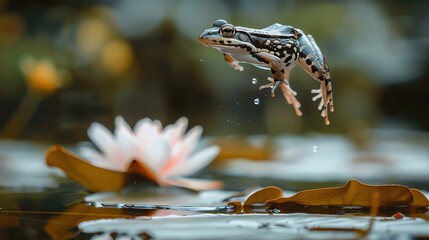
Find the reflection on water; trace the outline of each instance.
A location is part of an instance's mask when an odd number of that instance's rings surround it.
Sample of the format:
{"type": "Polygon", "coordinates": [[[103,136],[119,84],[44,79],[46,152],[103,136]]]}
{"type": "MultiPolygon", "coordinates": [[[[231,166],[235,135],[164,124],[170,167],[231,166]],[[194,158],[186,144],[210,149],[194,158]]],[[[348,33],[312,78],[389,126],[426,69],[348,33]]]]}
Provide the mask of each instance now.
{"type": "MultiPolygon", "coordinates": [[[[184,214],[184,212],[179,211],[173,212],[169,210],[118,208],[97,208],[82,202],[82,196],[77,196],[71,197],[65,192],[58,192],[46,191],[42,193],[34,193],[14,194],[3,192],[0,201],[1,208],[0,213],[0,239],[81,239],[77,227],[78,223],[99,219],[132,218],[157,215],[184,214]],[[73,200],[77,203],[69,204],[69,200],[73,200]]],[[[196,213],[186,212],[191,215],[196,213]]]]}

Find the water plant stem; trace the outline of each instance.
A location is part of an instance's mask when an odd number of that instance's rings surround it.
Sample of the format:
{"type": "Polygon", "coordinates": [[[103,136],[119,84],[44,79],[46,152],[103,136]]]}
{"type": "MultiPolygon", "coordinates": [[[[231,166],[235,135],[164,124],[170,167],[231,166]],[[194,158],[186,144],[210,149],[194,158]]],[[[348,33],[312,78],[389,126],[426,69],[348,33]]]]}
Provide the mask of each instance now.
{"type": "Polygon", "coordinates": [[[20,104],[16,110],[5,125],[0,135],[2,137],[11,139],[15,139],[19,137],[25,127],[31,119],[38,107],[40,103],[44,96],[32,90],[28,90],[20,104]]]}

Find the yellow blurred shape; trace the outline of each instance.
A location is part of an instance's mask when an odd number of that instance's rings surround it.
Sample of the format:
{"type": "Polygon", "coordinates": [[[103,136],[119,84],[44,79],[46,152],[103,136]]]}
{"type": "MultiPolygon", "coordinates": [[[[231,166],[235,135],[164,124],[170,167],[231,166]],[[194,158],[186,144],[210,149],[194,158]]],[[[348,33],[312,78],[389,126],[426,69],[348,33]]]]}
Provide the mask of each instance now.
{"type": "Polygon", "coordinates": [[[113,74],[117,74],[119,75],[125,73],[130,67],[134,61],[134,55],[131,47],[129,43],[124,40],[120,39],[115,39],[106,43],[103,47],[101,54],[101,62],[105,68],[109,70],[113,74]]]}
{"type": "Polygon", "coordinates": [[[37,60],[30,56],[26,56],[23,60],[21,64],[21,68],[25,75],[27,82],[29,88],[37,92],[42,94],[47,95],[54,93],[57,89],[61,87],[62,83],[60,75],[57,69],[54,65],[53,62],[47,59],[37,60]]]}
{"type": "Polygon", "coordinates": [[[85,54],[92,55],[96,54],[105,41],[110,37],[111,33],[111,29],[106,23],[101,20],[97,19],[87,19],[82,22],[79,26],[77,30],[77,44],[80,50],[85,54]]]}

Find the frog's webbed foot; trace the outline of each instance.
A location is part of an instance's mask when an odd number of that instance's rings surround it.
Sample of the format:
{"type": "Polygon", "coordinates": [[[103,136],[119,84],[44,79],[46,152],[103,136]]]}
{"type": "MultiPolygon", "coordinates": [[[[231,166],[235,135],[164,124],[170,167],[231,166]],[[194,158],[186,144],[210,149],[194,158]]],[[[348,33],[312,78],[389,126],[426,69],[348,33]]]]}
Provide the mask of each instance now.
{"type": "Polygon", "coordinates": [[[286,80],[282,80],[274,79],[268,76],[267,80],[271,82],[270,83],[265,85],[260,86],[259,89],[260,90],[268,88],[271,88],[271,96],[274,97],[275,95],[275,90],[279,87],[284,97],[288,103],[288,104],[293,105],[295,111],[297,115],[298,116],[302,116],[302,112],[300,110],[301,105],[299,101],[296,98],[297,93],[293,90],[290,87],[286,80]]]}
{"type": "Polygon", "coordinates": [[[320,87],[319,89],[315,89],[311,90],[311,93],[317,94],[311,99],[314,101],[320,100],[318,107],[318,109],[322,111],[321,116],[325,118],[325,124],[328,125],[330,124],[328,117],[328,105],[332,113],[334,110],[333,103],[332,94],[327,94],[326,84],[323,82],[321,82],[320,87]]]}
{"type": "Polygon", "coordinates": [[[244,68],[240,65],[238,61],[237,61],[229,54],[224,53],[224,58],[230,66],[234,68],[234,69],[239,71],[243,71],[244,68]]]}

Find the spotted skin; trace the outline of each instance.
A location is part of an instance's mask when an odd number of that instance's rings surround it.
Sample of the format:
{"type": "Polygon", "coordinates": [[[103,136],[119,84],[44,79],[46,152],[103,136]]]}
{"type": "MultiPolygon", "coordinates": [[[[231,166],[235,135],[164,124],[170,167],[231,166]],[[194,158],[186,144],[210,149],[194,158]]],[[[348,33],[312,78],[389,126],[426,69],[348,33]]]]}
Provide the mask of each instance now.
{"type": "Polygon", "coordinates": [[[286,25],[282,25],[277,23],[262,29],[257,29],[231,25],[224,20],[218,20],[213,23],[213,27],[206,30],[201,34],[199,39],[204,45],[212,47],[220,51],[224,54],[224,59],[236,70],[242,71],[241,62],[252,64],[260,68],[271,70],[272,76],[268,78],[269,84],[263,85],[259,89],[271,88],[271,95],[275,97],[275,91],[278,87],[288,104],[292,105],[297,115],[301,117],[302,113],[300,110],[301,105],[296,97],[297,93],[291,89],[289,82],[289,77],[292,69],[298,64],[311,76],[320,83],[320,88],[310,91],[315,94],[313,101],[320,99],[319,108],[321,115],[325,120],[325,124],[330,124],[328,117],[328,108],[332,113],[334,110],[332,85],[328,65],[315,41],[311,35],[306,35],[302,30],[286,25]]]}

